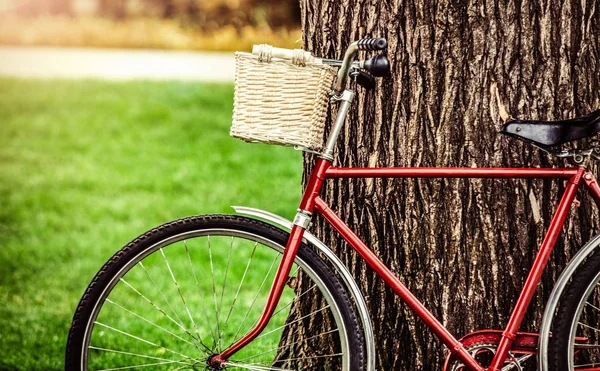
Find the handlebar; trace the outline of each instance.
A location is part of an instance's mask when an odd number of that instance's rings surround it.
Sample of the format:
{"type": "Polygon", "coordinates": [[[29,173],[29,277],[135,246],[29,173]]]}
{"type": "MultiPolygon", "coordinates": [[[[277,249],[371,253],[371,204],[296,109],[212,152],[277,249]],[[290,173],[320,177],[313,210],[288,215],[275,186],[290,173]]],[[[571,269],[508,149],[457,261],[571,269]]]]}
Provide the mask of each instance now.
{"type": "Polygon", "coordinates": [[[289,49],[273,47],[264,43],[259,45],[253,45],[252,54],[259,56],[259,60],[263,60],[270,61],[271,58],[276,58],[290,60],[294,61],[296,60],[302,64],[319,62],[322,60],[313,56],[311,52],[305,51],[301,49],[289,49]]]}
{"type": "Polygon", "coordinates": [[[382,50],[386,49],[387,45],[387,40],[384,38],[366,38],[358,41],[358,48],[361,50],[382,50]]]}
{"type": "Polygon", "coordinates": [[[366,38],[353,42],[347,49],[341,66],[338,73],[334,89],[337,93],[341,93],[344,90],[349,71],[352,65],[355,54],[360,50],[385,50],[387,46],[387,42],[385,38],[366,38]]]}
{"type": "MultiPolygon", "coordinates": [[[[384,38],[366,38],[354,42],[350,44],[346,51],[340,68],[338,71],[334,89],[337,94],[341,93],[345,88],[349,72],[353,65],[355,55],[360,50],[366,50],[370,51],[377,50],[386,50],[388,41],[384,38]]],[[[304,51],[300,49],[290,49],[278,48],[262,44],[264,45],[254,45],[252,54],[258,55],[260,59],[268,61],[272,58],[278,58],[291,60],[303,65],[307,63],[324,63],[334,65],[340,65],[340,61],[334,61],[315,57],[309,52],[304,51]]],[[[384,57],[377,60],[367,61],[359,67],[369,70],[375,76],[383,76],[384,63],[386,68],[390,68],[386,58],[384,57]]]]}

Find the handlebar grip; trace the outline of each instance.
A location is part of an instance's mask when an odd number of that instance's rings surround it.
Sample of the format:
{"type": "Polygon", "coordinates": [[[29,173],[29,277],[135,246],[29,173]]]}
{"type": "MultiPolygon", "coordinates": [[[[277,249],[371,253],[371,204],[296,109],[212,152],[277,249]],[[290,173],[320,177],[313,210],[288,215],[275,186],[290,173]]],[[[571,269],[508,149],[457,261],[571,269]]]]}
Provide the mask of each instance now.
{"type": "Polygon", "coordinates": [[[386,49],[387,45],[387,40],[384,38],[366,38],[358,41],[357,45],[359,50],[382,50],[386,49]]]}

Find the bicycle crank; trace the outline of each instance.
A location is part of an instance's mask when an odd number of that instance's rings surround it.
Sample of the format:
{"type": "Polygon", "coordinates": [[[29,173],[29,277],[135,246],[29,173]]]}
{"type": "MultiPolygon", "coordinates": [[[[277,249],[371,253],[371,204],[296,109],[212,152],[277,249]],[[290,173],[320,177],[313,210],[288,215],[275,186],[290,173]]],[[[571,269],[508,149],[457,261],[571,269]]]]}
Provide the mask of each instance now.
{"type": "MultiPolygon", "coordinates": [[[[474,358],[484,367],[489,367],[497,349],[498,343],[480,342],[482,343],[474,343],[467,346],[465,348],[470,355],[474,358]]],[[[502,371],[526,371],[522,364],[534,355],[530,354],[519,354],[517,355],[509,352],[508,357],[504,364],[503,363],[502,371]]],[[[461,360],[454,356],[451,356],[447,359],[444,371],[466,371],[468,370],[461,360]]]]}

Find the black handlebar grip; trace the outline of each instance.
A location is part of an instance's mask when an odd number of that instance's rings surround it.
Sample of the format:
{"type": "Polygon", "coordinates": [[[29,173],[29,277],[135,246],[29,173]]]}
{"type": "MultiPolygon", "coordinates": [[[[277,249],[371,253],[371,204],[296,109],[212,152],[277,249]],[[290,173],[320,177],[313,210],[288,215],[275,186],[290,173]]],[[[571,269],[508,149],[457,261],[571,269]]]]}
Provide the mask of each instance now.
{"type": "Polygon", "coordinates": [[[387,46],[387,40],[384,38],[366,38],[358,41],[358,49],[361,50],[384,50],[387,46]]]}

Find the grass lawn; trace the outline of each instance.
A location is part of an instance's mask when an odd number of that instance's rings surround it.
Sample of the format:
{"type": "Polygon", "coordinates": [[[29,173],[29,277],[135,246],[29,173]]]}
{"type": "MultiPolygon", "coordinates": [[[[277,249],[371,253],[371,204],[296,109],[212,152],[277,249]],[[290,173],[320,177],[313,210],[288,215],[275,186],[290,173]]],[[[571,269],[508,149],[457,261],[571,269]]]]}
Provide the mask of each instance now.
{"type": "Polygon", "coordinates": [[[0,370],[62,370],[66,337],[74,310],[83,292],[95,273],[108,258],[131,239],[154,226],[184,216],[207,213],[232,213],[231,205],[244,205],[266,209],[291,219],[299,200],[301,188],[301,155],[293,149],[245,143],[228,136],[232,107],[233,89],[231,85],[213,85],[194,83],[160,82],[39,81],[35,80],[0,79],[0,330],[0,370]]]}

